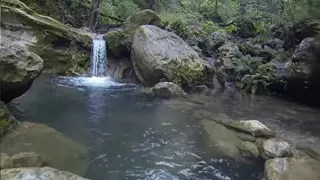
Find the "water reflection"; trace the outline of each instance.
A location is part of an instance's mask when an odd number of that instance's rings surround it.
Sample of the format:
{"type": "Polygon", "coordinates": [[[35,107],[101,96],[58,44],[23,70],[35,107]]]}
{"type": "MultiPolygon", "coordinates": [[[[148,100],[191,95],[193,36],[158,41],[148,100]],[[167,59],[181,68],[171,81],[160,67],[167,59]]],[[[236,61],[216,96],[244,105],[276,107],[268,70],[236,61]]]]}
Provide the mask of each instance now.
{"type": "Polygon", "coordinates": [[[217,180],[226,179],[249,180],[263,179],[263,168],[261,164],[249,163],[223,157],[210,152],[203,128],[198,123],[200,119],[221,118],[244,119],[257,119],[281,134],[302,141],[320,136],[318,129],[320,128],[320,111],[288,102],[264,96],[253,96],[236,92],[218,91],[206,96],[196,95],[181,99],[163,100],[157,100],[135,94],[134,85],[126,84],[120,84],[104,78],[93,79],[81,77],[76,78],[62,77],[50,79],[41,76],[35,82],[31,89],[23,96],[13,101],[10,105],[11,110],[17,118],[47,124],[73,139],[82,143],[89,147],[92,159],[86,177],[96,180],[150,179],[181,180],[217,180]]]}

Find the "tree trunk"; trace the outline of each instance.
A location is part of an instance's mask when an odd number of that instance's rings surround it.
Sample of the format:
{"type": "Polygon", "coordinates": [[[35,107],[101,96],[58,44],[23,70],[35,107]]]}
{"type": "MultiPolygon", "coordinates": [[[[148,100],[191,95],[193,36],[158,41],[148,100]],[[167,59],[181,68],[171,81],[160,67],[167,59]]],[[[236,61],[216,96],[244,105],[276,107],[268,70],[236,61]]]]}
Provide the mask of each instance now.
{"type": "Polygon", "coordinates": [[[98,15],[99,11],[98,11],[100,4],[100,0],[92,0],[92,7],[91,16],[89,22],[89,27],[90,31],[94,32],[97,24],[98,17],[99,13],[98,15]]]}
{"type": "Polygon", "coordinates": [[[215,0],[215,13],[217,16],[218,12],[218,0],[215,0]]]}

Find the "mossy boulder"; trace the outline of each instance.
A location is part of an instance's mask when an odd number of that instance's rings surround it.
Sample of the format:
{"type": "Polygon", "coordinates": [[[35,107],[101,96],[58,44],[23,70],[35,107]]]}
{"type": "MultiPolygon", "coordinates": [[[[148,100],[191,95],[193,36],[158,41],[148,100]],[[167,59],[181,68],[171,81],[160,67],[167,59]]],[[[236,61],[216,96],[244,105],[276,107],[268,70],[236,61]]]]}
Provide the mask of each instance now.
{"type": "Polygon", "coordinates": [[[127,35],[125,35],[122,29],[120,30],[116,30],[107,32],[103,37],[104,39],[107,43],[108,53],[115,57],[120,57],[129,56],[130,54],[130,47],[132,42],[131,38],[127,35]]]}
{"type": "Polygon", "coordinates": [[[250,19],[246,18],[238,18],[235,22],[234,24],[236,27],[237,34],[241,37],[245,38],[254,37],[257,35],[257,30],[254,24],[250,19]]]}
{"type": "Polygon", "coordinates": [[[170,81],[175,83],[182,87],[206,84],[212,81],[212,76],[206,76],[206,70],[204,61],[199,56],[190,46],[174,33],[163,30],[155,26],[149,25],[144,25],[139,27],[135,34],[132,46],[131,57],[133,61],[134,69],[139,80],[146,85],[153,86],[162,80],[170,81]]]}
{"type": "Polygon", "coordinates": [[[130,35],[134,35],[135,31],[142,25],[152,25],[160,27],[162,26],[162,21],[158,15],[153,11],[149,9],[144,9],[146,10],[143,10],[134,14],[127,19],[125,23],[124,29],[124,33],[130,35]]]}
{"type": "Polygon", "coordinates": [[[26,44],[29,48],[29,50],[39,55],[44,61],[44,71],[47,72],[56,73],[66,75],[78,75],[86,71],[90,63],[89,55],[91,50],[92,39],[89,35],[81,33],[74,29],[66,25],[62,24],[58,21],[50,17],[41,15],[32,10],[19,0],[3,0],[1,4],[2,28],[2,36],[6,36],[20,43],[26,44]]]}
{"type": "Polygon", "coordinates": [[[104,36],[104,38],[106,41],[108,45],[108,50],[112,56],[117,57],[129,57],[130,55],[131,50],[131,46],[133,42],[133,39],[137,29],[142,25],[152,25],[161,27],[162,26],[162,22],[160,18],[154,11],[147,9],[141,11],[134,14],[127,19],[123,28],[124,29],[120,29],[107,32],[104,36]]]}
{"type": "Polygon", "coordinates": [[[57,0],[53,1],[49,0],[20,0],[28,6],[33,10],[41,14],[52,17],[53,18],[58,20],[63,23],[73,25],[71,26],[79,28],[85,26],[91,14],[91,0],[57,0]]]}
{"type": "Polygon", "coordinates": [[[4,103],[0,101],[0,139],[2,139],[5,134],[12,130],[12,129],[16,127],[17,123],[17,121],[15,119],[11,114],[4,103]]]}
{"type": "Polygon", "coordinates": [[[256,143],[245,141],[244,142],[243,141],[239,147],[240,153],[241,151],[242,156],[249,158],[258,158],[260,155],[258,148],[255,144],[256,143]]]}

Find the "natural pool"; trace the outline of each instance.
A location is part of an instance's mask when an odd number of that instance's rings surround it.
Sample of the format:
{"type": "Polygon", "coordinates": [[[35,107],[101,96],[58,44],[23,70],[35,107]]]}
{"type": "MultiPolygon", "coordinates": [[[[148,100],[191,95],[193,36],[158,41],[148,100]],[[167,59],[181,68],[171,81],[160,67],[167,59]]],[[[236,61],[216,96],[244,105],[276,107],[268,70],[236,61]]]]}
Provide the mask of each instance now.
{"type": "Polygon", "coordinates": [[[70,138],[88,147],[90,153],[91,161],[85,177],[96,180],[148,179],[167,180],[174,179],[211,180],[226,179],[249,180],[263,179],[263,163],[258,161],[250,162],[226,157],[209,149],[213,147],[207,139],[205,130],[198,121],[202,119],[208,119],[222,114],[235,119],[257,119],[281,135],[296,143],[301,140],[317,144],[320,132],[316,130],[320,128],[320,114],[318,110],[274,98],[261,96],[253,96],[236,92],[221,91],[217,90],[207,95],[194,95],[187,98],[167,100],[154,99],[138,93],[136,85],[115,83],[109,79],[102,79],[78,78],[41,76],[34,82],[33,86],[27,93],[11,102],[9,108],[18,120],[45,124],[56,129],[70,138]]]}

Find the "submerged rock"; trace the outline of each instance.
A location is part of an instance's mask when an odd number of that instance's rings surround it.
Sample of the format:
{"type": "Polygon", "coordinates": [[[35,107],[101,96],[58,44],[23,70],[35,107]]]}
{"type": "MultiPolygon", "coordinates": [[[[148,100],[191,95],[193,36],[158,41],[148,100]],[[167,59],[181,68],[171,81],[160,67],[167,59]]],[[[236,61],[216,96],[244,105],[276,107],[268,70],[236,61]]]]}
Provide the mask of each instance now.
{"type": "Polygon", "coordinates": [[[142,25],[137,31],[135,35],[132,47],[131,56],[136,74],[139,80],[143,83],[150,86],[154,85],[162,79],[173,82],[180,85],[182,87],[189,85],[205,84],[209,81],[212,81],[212,76],[206,76],[204,61],[199,56],[190,46],[174,33],[163,30],[155,26],[147,25],[142,25]]]}
{"type": "Polygon", "coordinates": [[[254,136],[247,134],[243,133],[239,133],[238,132],[237,137],[245,141],[254,142],[256,141],[256,138],[254,136]]]}
{"type": "Polygon", "coordinates": [[[157,84],[148,91],[150,91],[149,94],[151,94],[157,97],[164,98],[176,97],[183,96],[185,94],[181,87],[178,85],[174,83],[170,82],[161,82],[157,84]]]}
{"type": "Polygon", "coordinates": [[[274,138],[273,138],[271,139],[270,139],[263,141],[260,147],[261,156],[266,159],[277,158],[284,157],[288,157],[293,155],[293,150],[288,142],[274,138]]]}
{"type": "Polygon", "coordinates": [[[278,158],[267,160],[265,164],[265,175],[267,180],[319,180],[320,178],[320,165],[319,161],[316,161],[312,159],[300,157],[295,157],[293,158],[278,158]]]}
{"type": "Polygon", "coordinates": [[[0,153],[0,169],[2,169],[13,168],[14,166],[12,159],[5,153],[0,153]]]}
{"type": "Polygon", "coordinates": [[[239,120],[241,121],[236,121],[230,124],[230,126],[237,130],[245,132],[252,135],[256,137],[270,137],[274,135],[274,134],[270,129],[260,122],[256,120],[239,120]]]}
{"type": "Polygon", "coordinates": [[[1,170],[0,175],[1,173],[1,178],[5,179],[6,180],[24,180],[28,179],[37,180],[86,180],[86,179],[79,176],[66,171],[60,171],[60,170],[48,167],[38,168],[32,167],[34,168],[23,168],[5,169],[1,170]]]}
{"type": "Polygon", "coordinates": [[[240,152],[238,148],[241,144],[242,141],[239,139],[234,131],[228,129],[224,126],[213,121],[205,120],[201,120],[201,124],[202,124],[207,134],[208,134],[209,140],[208,144],[211,144],[210,150],[214,153],[214,155],[224,156],[234,158],[241,158],[241,156],[240,152]]]}
{"type": "Polygon", "coordinates": [[[239,147],[240,153],[241,151],[242,156],[252,158],[258,158],[260,155],[258,148],[255,144],[255,143],[250,142],[246,141],[244,143],[243,141],[239,147]]]}
{"type": "Polygon", "coordinates": [[[38,154],[34,152],[21,152],[23,153],[19,153],[12,156],[11,158],[13,162],[15,168],[24,167],[41,167],[45,165],[45,161],[43,157],[42,157],[38,154]]]}
{"type": "Polygon", "coordinates": [[[2,152],[6,153],[15,154],[23,152],[36,152],[44,158],[46,159],[46,162],[49,166],[81,175],[84,175],[89,165],[90,161],[88,150],[86,147],[66,137],[52,128],[42,124],[25,123],[21,123],[13,132],[8,134],[4,137],[0,146],[2,152]]]}
{"type": "Polygon", "coordinates": [[[6,134],[12,130],[12,129],[16,127],[17,123],[16,119],[15,119],[9,111],[5,104],[1,101],[0,102],[0,138],[1,140],[4,136],[6,134]]]}

